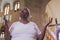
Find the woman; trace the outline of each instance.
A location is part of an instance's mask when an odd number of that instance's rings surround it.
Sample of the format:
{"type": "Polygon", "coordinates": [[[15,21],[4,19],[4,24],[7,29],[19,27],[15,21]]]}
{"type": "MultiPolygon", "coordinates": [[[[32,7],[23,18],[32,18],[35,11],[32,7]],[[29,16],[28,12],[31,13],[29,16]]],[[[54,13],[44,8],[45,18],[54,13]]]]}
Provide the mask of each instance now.
{"type": "Polygon", "coordinates": [[[28,18],[30,15],[28,14],[30,14],[28,9],[26,7],[20,10],[20,15],[21,19],[19,21],[15,22],[10,26],[9,30],[10,32],[11,37],[12,35],[11,40],[36,40],[38,37],[38,40],[43,40],[45,33],[47,25],[49,25],[51,23],[51,19],[49,23],[47,23],[47,24],[43,30],[42,32],[41,32],[36,24],[36,23],[33,22],[28,20],[28,18]]]}

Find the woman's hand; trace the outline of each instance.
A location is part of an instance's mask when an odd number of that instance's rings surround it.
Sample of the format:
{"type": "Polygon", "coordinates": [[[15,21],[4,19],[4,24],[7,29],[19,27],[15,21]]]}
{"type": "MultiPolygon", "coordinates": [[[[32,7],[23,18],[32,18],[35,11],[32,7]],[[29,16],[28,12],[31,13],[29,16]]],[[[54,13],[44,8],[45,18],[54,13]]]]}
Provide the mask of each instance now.
{"type": "MultiPolygon", "coordinates": [[[[43,40],[44,38],[47,26],[51,23],[53,18],[50,18],[45,24],[45,25],[42,31],[40,37],[39,35],[39,40],[43,40]]],[[[43,23],[43,25],[44,25],[44,24],[43,23]]]]}

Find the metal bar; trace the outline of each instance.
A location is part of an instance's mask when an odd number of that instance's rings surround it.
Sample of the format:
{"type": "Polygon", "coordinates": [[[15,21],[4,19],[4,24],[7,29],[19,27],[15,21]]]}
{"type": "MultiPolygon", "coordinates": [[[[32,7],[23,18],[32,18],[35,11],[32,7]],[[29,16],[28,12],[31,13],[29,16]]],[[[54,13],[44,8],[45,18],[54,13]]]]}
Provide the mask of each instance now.
{"type": "Polygon", "coordinates": [[[58,23],[57,18],[55,18],[55,21],[57,25],[58,23]]]}
{"type": "MultiPolygon", "coordinates": [[[[56,25],[56,24],[53,24],[48,26],[56,26],[56,25]]],[[[60,25],[60,24],[58,24],[57,25],[59,25],[60,25]]]]}

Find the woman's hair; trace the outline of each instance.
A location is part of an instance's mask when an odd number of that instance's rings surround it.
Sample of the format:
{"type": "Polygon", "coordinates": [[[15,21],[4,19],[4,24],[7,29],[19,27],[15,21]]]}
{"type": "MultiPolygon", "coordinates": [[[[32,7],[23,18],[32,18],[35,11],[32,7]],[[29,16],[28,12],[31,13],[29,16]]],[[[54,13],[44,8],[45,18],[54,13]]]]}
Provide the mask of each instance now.
{"type": "Polygon", "coordinates": [[[27,9],[29,13],[29,18],[33,17],[32,16],[30,12],[30,9],[28,7],[27,9]]]}

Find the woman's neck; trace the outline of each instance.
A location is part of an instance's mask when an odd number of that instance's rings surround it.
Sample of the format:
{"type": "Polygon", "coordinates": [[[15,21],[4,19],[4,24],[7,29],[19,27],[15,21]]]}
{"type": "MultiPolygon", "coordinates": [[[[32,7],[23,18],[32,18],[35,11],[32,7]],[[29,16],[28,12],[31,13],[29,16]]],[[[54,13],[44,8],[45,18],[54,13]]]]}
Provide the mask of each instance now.
{"type": "Polygon", "coordinates": [[[25,24],[29,23],[30,22],[26,19],[21,18],[20,22],[21,22],[25,24]]]}

